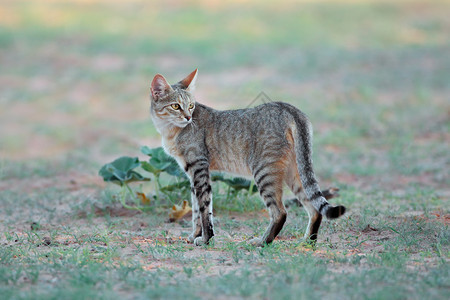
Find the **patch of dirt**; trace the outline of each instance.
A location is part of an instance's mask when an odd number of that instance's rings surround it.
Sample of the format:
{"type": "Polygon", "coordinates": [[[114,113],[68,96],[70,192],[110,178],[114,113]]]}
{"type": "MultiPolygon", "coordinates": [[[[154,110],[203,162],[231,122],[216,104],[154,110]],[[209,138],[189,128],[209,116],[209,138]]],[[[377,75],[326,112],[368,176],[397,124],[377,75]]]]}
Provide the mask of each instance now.
{"type": "MultiPolygon", "coordinates": [[[[102,207],[94,206],[94,209],[93,213],[97,216],[103,216],[107,215],[110,217],[132,217],[136,215],[141,214],[141,211],[128,209],[121,206],[108,206],[102,207]]],[[[80,218],[84,218],[88,216],[88,212],[84,211],[81,211],[76,215],[80,218]]]]}
{"type": "Polygon", "coordinates": [[[49,177],[47,178],[36,178],[14,179],[8,179],[0,181],[0,191],[8,190],[13,191],[19,191],[25,193],[31,193],[39,191],[39,190],[53,187],[57,187],[60,189],[70,192],[83,190],[81,191],[88,193],[94,189],[98,190],[99,188],[103,189],[106,185],[101,177],[97,175],[89,175],[72,172],[58,175],[58,178],[49,177]]]}
{"type": "Polygon", "coordinates": [[[428,216],[422,213],[414,217],[415,219],[419,220],[423,220],[426,222],[438,222],[446,225],[450,225],[450,214],[446,213],[442,211],[433,211],[428,216]]]}

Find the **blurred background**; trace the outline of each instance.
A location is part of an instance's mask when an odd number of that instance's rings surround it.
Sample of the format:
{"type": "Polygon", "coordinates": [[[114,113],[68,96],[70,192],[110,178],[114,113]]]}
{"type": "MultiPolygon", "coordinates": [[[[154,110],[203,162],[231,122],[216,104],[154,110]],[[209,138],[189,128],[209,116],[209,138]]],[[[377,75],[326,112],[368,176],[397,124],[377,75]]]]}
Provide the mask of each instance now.
{"type": "Polygon", "coordinates": [[[315,128],[315,159],[318,176],[323,180],[375,188],[380,184],[391,186],[413,183],[443,188],[448,186],[450,107],[450,1],[380,0],[269,1],[243,0],[152,1],[130,0],[2,0],[0,6],[0,167],[3,179],[26,173],[42,176],[70,172],[95,175],[100,166],[122,155],[138,156],[141,145],[160,146],[159,137],[149,117],[149,85],[154,75],[161,72],[172,84],[199,67],[196,96],[197,101],[219,109],[246,107],[262,92],[274,100],[292,103],[310,116],[315,128]]]}

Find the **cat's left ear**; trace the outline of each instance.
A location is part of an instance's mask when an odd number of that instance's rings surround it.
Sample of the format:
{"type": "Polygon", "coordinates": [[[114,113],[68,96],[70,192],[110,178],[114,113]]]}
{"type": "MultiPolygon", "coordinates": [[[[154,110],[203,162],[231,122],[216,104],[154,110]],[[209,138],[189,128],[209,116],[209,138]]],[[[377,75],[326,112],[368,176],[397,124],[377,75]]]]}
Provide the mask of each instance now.
{"type": "Polygon", "coordinates": [[[192,93],[195,89],[195,85],[197,77],[198,69],[196,69],[185,78],[178,83],[178,85],[180,85],[182,89],[184,89],[187,91],[192,93]]]}

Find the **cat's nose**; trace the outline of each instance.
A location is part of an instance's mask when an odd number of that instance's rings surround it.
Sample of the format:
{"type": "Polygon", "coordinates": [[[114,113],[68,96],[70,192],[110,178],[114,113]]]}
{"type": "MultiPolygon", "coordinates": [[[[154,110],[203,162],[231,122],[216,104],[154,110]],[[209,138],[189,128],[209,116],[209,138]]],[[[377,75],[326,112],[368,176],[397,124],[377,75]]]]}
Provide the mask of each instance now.
{"type": "Polygon", "coordinates": [[[188,122],[189,120],[190,122],[191,116],[185,116],[185,118],[188,122]]]}

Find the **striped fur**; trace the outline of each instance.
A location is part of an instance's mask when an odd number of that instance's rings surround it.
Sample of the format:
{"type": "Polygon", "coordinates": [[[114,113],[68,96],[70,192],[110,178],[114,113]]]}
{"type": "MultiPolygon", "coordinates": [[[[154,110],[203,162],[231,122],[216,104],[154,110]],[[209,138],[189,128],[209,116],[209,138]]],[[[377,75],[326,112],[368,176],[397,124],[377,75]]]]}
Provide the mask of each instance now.
{"type": "Polygon", "coordinates": [[[312,128],[307,116],[290,104],[276,102],[264,104],[253,108],[234,110],[218,111],[196,102],[192,94],[197,74],[197,69],[172,87],[161,75],[156,75],[151,85],[151,113],[155,126],[162,136],[163,147],[185,170],[191,181],[193,214],[193,232],[189,239],[197,245],[207,243],[214,234],[212,210],[212,196],[209,170],[215,170],[253,177],[270,215],[270,223],[262,237],[251,240],[253,244],[262,246],[273,241],[284,225],[287,214],[282,201],[283,184],[287,185],[305,208],[309,216],[309,224],[304,237],[309,240],[316,240],[323,215],[331,219],[341,216],[346,211],[344,206],[333,207],[326,200],[320,189],[313,170],[312,159],[312,128]]]}

